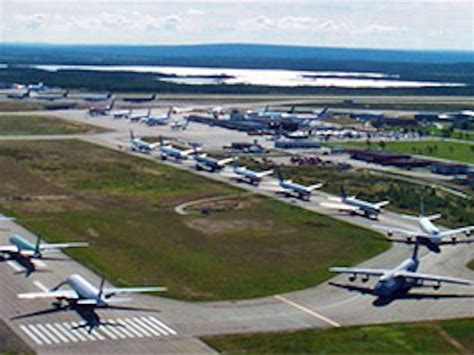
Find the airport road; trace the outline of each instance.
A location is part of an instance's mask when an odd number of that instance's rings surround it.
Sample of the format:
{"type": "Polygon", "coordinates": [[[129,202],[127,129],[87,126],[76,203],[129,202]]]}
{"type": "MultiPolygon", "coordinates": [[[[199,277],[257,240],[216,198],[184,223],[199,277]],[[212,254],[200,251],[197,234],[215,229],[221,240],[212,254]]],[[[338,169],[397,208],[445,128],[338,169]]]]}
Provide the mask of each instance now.
{"type": "MultiPolygon", "coordinates": [[[[99,276],[62,254],[55,254],[56,258],[65,260],[45,260],[46,268],[27,277],[21,272],[21,268],[14,262],[0,262],[0,282],[5,286],[0,294],[0,314],[27,343],[41,353],[66,352],[127,352],[200,352],[213,351],[195,337],[206,335],[332,327],[363,324],[397,322],[466,317],[474,317],[473,297],[474,288],[448,285],[437,291],[430,289],[415,291],[421,299],[401,299],[383,306],[374,306],[372,296],[349,291],[326,283],[310,288],[285,294],[249,300],[195,303],[142,295],[134,296],[134,302],[126,305],[142,310],[101,310],[97,312],[103,323],[89,334],[76,327],[87,319],[95,319],[89,314],[81,315],[74,311],[45,313],[30,317],[14,318],[27,314],[51,309],[51,303],[42,301],[32,302],[18,300],[15,294],[54,287],[72,273],[79,273],[98,285],[99,276]]],[[[185,131],[173,131],[168,127],[157,127],[149,128],[110,118],[100,118],[93,122],[115,130],[114,132],[81,136],[77,138],[151,159],[157,157],[130,152],[128,148],[128,128],[135,127],[137,135],[161,135],[204,142],[206,147],[213,144],[222,147],[215,141],[242,141],[247,137],[240,133],[193,124],[185,131]]],[[[474,247],[469,245],[444,248],[441,254],[428,253],[423,247],[420,271],[442,275],[474,279],[472,272],[465,267],[466,263],[474,257],[474,247]]],[[[327,210],[318,205],[329,196],[318,191],[309,203],[275,195],[276,180],[272,178],[266,179],[259,188],[231,180],[231,171],[225,170],[221,174],[199,173],[213,179],[240,186],[244,189],[287,201],[298,206],[369,228],[373,222],[364,218],[327,210]]],[[[396,245],[386,252],[364,262],[362,266],[384,268],[393,267],[411,254],[411,247],[396,245]]],[[[0,241],[3,245],[12,233],[19,233],[34,240],[34,236],[12,220],[0,224],[0,241]]],[[[413,228],[413,223],[396,214],[388,212],[381,215],[379,223],[413,228]]],[[[75,112],[67,115],[69,119],[91,122],[82,112],[75,112]]],[[[165,162],[181,169],[194,170],[191,161],[179,164],[165,162]]],[[[330,281],[348,285],[346,277],[336,276],[330,281]]]]}

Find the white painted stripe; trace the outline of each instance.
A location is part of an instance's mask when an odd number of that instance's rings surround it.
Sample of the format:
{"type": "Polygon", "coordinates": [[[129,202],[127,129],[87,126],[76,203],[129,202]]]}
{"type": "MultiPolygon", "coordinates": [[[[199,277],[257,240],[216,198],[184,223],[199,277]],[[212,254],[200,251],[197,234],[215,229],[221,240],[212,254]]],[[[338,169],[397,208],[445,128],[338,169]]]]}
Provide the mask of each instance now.
{"type": "Polygon", "coordinates": [[[82,334],[79,329],[75,328],[73,327],[75,327],[74,323],[68,323],[66,322],[62,324],[67,328],[65,329],[70,329],[71,333],[75,336],[81,341],[87,341],[88,339],[84,336],[82,334]]]}
{"type": "Polygon", "coordinates": [[[47,264],[43,261],[39,259],[36,259],[31,262],[36,266],[34,267],[36,267],[40,269],[45,269],[47,268],[47,264]]]}
{"type": "Polygon", "coordinates": [[[33,332],[40,338],[42,342],[49,345],[52,344],[51,340],[47,337],[33,325],[29,324],[31,325],[28,325],[29,329],[33,332]]]}
{"type": "Polygon", "coordinates": [[[123,321],[124,320],[118,319],[115,321],[118,326],[116,327],[120,329],[121,333],[122,332],[128,337],[133,338],[135,337],[134,333],[130,331],[130,327],[127,327],[127,324],[123,321]]]}
{"type": "Polygon", "coordinates": [[[41,345],[44,343],[32,332],[24,325],[20,325],[19,328],[31,338],[36,344],[41,345]]]}
{"type": "Polygon", "coordinates": [[[22,272],[24,269],[19,265],[15,262],[11,260],[9,260],[6,262],[14,271],[18,272],[22,272]]]}
{"type": "Polygon", "coordinates": [[[126,338],[126,335],[125,335],[120,331],[116,328],[119,328],[115,325],[118,323],[111,321],[109,321],[109,323],[114,324],[108,328],[108,330],[116,335],[120,338],[122,339],[126,338]]]}
{"type": "Polygon", "coordinates": [[[121,319],[117,319],[116,322],[124,327],[120,329],[125,330],[129,333],[131,333],[131,336],[129,336],[133,338],[136,336],[142,339],[143,335],[135,329],[131,327],[128,327],[129,326],[121,319]],[[127,326],[128,328],[127,330],[127,326]]]}
{"type": "Polygon", "coordinates": [[[63,327],[60,323],[54,323],[53,325],[58,329],[67,337],[72,341],[74,342],[78,342],[79,341],[72,333],[70,329],[67,329],[63,327]]]}
{"type": "Polygon", "coordinates": [[[98,340],[90,333],[86,329],[83,325],[76,322],[71,322],[76,328],[77,326],[76,330],[88,339],[94,341],[98,340]]]}
{"type": "Polygon", "coordinates": [[[60,343],[60,340],[49,331],[45,326],[41,324],[37,324],[36,327],[41,331],[55,343],[58,344],[60,343]]]}
{"type": "Polygon", "coordinates": [[[155,323],[151,322],[150,320],[145,317],[143,317],[140,319],[144,322],[145,322],[151,327],[156,330],[162,335],[166,336],[170,335],[167,331],[163,329],[155,323]]]}
{"type": "Polygon", "coordinates": [[[340,324],[316,312],[310,309],[290,300],[280,295],[275,295],[274,298],[280,301],[296,308],[303,312],[321,320],[335,327],[340,327],[340,324]]]}
{"type": "Polygon", "coordinates": [[[55,328],[49,323],[44,325],[47,329],[48,329],[58,338],[63,342],[65,343],[69,343],[69,339],[67,338],[62,334],[55,328]]]}
{"type": "Polygon", "coordinates": [[[45,292],[49,292],[50,290],[39,281],[33,281],[34,285],[42,291],[45,292]]]}
{"type": "Polygon", "coordinates": [[[147,337],[151,337],[153,335],[145,329],[143,328],[138,324],[130,319],[125,319],[125,321],[129,326],[130,327],[137,329],[142,334],[147,337]]]}
{"type": "Polygon", "coordinates": [[[117,338],[117,336],[110,331],[108,330],[106,325],[102,325],[104,326],[100,326],[98,330],[102,331],[102,332],[110,338],[114,340],[118,339],[117,338]]]}
{"type": "Polygon", "coordinates": [[[97,337],[100,340],[106,340],[106,339],[99,331],[98,333],[98,328],[101,326],[99,325],[100,326],[93,329],[91,335],[93,332],[93,335],[97,337]]]}
{"type": "Polygon", "coordinates": [[[178,333],[175,330],[168,326],[164,323],[155,318],[156,317],[149,316],[148,319],[149,319],[168,331],[170,333],[173,335],[175,335],[178,333]]]}
{"type": "Polygon", "coordinates": [[[156,330],[149,326],[149,325],[138,318],[133,318],[133,321],[140,325],[144,328],[149,332],[156,336],[161,336],[161,333],[156,331],[156,330]]]}

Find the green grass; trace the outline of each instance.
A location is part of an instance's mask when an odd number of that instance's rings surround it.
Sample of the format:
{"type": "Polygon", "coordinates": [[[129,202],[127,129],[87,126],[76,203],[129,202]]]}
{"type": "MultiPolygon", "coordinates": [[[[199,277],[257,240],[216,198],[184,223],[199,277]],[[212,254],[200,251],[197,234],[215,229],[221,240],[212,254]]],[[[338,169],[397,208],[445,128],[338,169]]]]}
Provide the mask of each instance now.
{"type": "Polygon", "coordinates": [[[203,340],[220,352],[231,353],[267,354],[272,353],[311,353],[320,354],[343,353],[349,354],[356,353],[366,354],[371,353],[423,354],[473,353],[474,349],[474,319],[404,324],[380,325],[361,326],[324,330],[306,330],[291,332],[238,335],[215,337],[207,337],[203,340]],[[457,347],[453,345],[452,341],[459,343],[457,347]]]}
{"type": "MultiPolygon", "coordinates": [[[[454,142],[448,141],[435,140],[431,141],[398,142],[386,142],[385,151],[401,153],[406,153],[416,155],[420,155],[437,158],[450,160],[465,163],[474,164],[474,143],[454,142]]],[[[349,146],[376,149],[380,149],[379,143],[373,142],[369,145],[365,142],[348,142],[350,143],[337,144],[341,146],[349,146]]]]}
{"type": "Polygon", "coordinates": [[[91,242],[92,248],[71,251],[71,255],[95,270],[105,274],[111,281],[119,285],[156,284],[169,286],[169,296],[185,299],[208,300],[258,297],[313,286],[329,278],[328,267],[336,264],[354,264],[377,254],[389,247],[376,233],[319,215],[270,199],[247,194],[210,207],[210,214],[200,213],[199,209],[187,216],[178,215],[173,208],[184,202],[213,196],[234,195],[241,190],[160,164],[78,141],[0,142],[0,164],[4,169],[0,175],[0,197],[9,197],[0,201],[0,211],[16,216],[22,224],[43,235],[50,241],[73,240],[85,240],[91,242]]]}
{"type": "Polygon", "coordinates": [[[23,340],[12,331],[3,320],[0,319],[0,354],[34,354],[34,353],[23,340]]]}
{"type": "Polygon", "coordinates": [[[471,269],[472,270],[474,270],[474,259],[472,259],[469,263],[468,261],[467,267],[471,269]]]}
{"type": "Polygon", "coordinates": [[[52,116],[28,115],[6,115],[0,115],[0,135],[44,135],[67,134],[91,133],[104,131],[103,129],[90,125],[68,121],[52,116]]]}

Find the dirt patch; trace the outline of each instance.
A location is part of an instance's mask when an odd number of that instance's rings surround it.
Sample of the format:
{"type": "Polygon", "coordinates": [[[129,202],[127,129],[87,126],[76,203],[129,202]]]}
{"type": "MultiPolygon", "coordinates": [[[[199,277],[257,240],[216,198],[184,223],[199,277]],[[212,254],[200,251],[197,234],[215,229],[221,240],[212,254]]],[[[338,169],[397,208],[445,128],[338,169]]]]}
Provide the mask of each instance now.
{"type": "Polygon", "coordinates": [[[259,221],[246,219],[220,220],[213,220],[205,218],[194,218],[186,221],[186,225],[203,233],[209,235],[213,235],[226,233],[239,230],[271,230],[273,225],[272,221],[259,221]]]}
{"type": "Polygon", "coordinates": [[[141,173],[149,174],[155,176],[164,176],[164,174],[163,172],[156,169],[154,169],[145,167],[140,170],[141,173]]]}
{"type": "Polygon", "coordinates": [[[225,212],[243,210],[251,208],[259,202],[256,198],[251,198],[244,196],[228,196],[230,197],[220,199],[213,201],[203,201],[202,203],[198,203],[191,206],[186,210],[189,212],[200,212],[204,210],[211,212],[225,212]]]}

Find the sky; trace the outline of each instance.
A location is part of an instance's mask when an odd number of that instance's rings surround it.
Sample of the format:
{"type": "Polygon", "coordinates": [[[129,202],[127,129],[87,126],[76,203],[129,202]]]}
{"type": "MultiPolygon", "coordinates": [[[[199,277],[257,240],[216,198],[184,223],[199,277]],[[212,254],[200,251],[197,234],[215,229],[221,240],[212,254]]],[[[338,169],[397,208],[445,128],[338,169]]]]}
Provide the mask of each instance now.
{"type": "Polygon", "coordinates": [[[189,44],[212,43],[257,43],[323,46],[378,48],[474,50],[474,0],[456,0],[446,1],[426,0],[408,1],[384,0],[256,1],[164,1],[56,0],[40,1],[0,0],[0,42],[21,43],[100,44],[189,44]]]}

